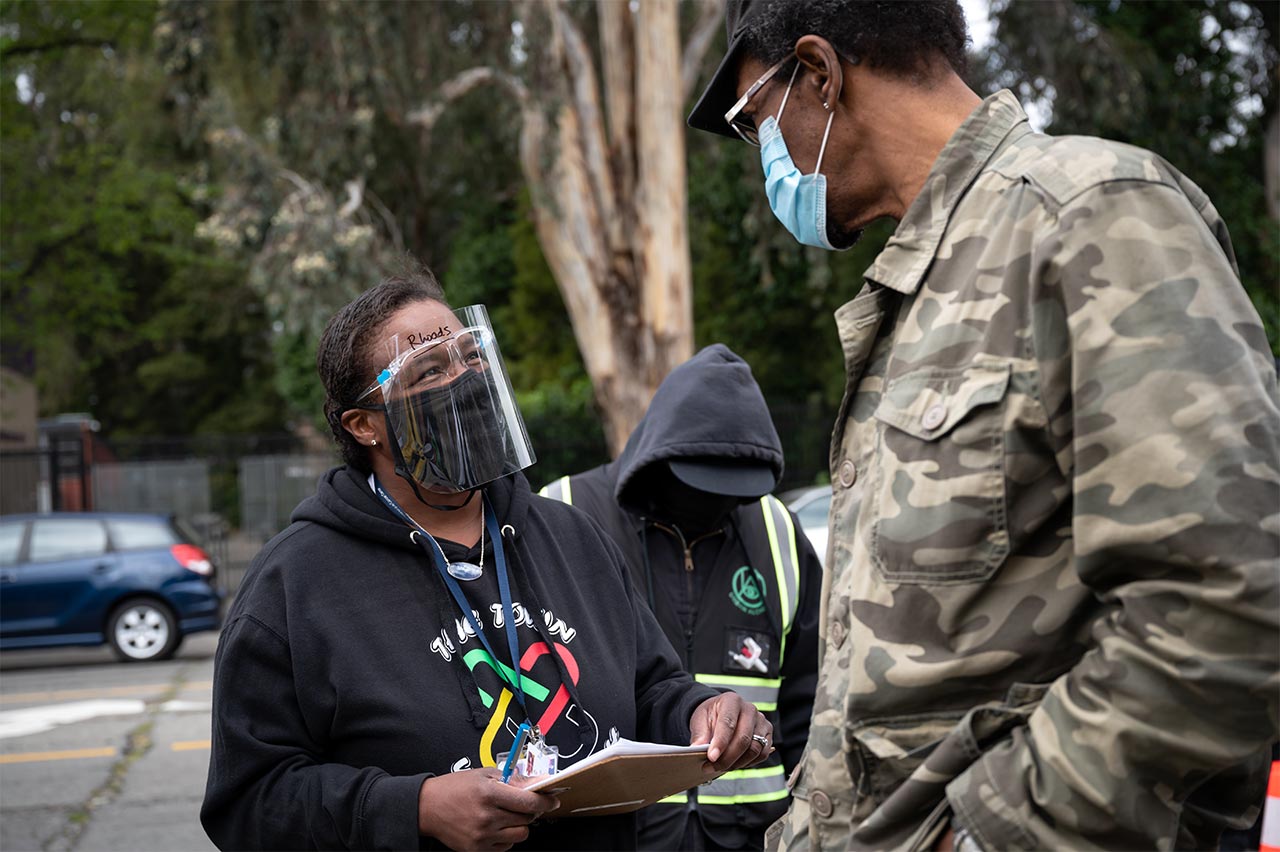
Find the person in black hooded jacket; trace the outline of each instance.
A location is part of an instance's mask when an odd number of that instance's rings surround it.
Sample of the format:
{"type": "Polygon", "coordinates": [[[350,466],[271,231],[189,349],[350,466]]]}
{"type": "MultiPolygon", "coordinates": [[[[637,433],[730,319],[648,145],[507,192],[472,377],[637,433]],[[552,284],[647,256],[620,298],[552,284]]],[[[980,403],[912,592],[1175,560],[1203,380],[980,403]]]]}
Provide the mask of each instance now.
{"type": "Polygon", "coordinates": [[[805,746],[816,683],[821,565],[794,516],[771,494],[784,468],[782,448],[763,396],[746,362],[726,347],[716,343],[673,370],[660,387],[617,461],[551,483],[540,492],[583,509],[609,533],[627,556],[633,594],[648,604],[688,670],[701,683],[740,691],[770,717],[777,735],[777,751],[761,767],[729,773],[716,781],[640,811],[640,849],[761,849],[767,827],[787,811],[786,777],[796,765],[805,746]]]}
{"type": "Polygon", "coordinates": [[[396,849],[455,848],[626,849],[636,844],[633,814],[555,820],[556,797],[502,783],[495,763],[522,721],[536,722],[547,743],[558,748],[562,769],[620,737],[670,743],[709,742],[708,759],[718,771],[751,765],[771,750],[771,724],[746,701],[694,683],[629,585],[618,548],[583,513],[532,494],[521,469],[533,460],[483,309],[450,310],[426,270],[384,281],[338,312],[325,330],[316,362],[327,392],[326,413],[347,464],[324,475],[316,494],[298,506],[291,526],[267,544],[251,565],[229,613],[215,658],[212,752],[201,824],[221,849],[396,849]]]}

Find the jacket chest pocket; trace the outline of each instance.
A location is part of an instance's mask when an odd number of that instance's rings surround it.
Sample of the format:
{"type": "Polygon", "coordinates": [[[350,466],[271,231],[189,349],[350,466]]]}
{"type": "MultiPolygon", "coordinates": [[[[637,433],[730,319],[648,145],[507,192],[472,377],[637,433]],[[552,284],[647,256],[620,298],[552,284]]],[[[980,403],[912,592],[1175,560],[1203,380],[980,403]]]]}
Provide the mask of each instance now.
{"type": "Polygon", "coordinates": [[[949,369],[930,369],[911,372],[890,381],[874,414],[879,424],[872,501],[871,553],[877,570],[889,582],[928,584],[971,582],[989,578],[1010,551],[1005,513],[1004,424],[1005,399],[1011,374],[1008,363],[949,369]]]}

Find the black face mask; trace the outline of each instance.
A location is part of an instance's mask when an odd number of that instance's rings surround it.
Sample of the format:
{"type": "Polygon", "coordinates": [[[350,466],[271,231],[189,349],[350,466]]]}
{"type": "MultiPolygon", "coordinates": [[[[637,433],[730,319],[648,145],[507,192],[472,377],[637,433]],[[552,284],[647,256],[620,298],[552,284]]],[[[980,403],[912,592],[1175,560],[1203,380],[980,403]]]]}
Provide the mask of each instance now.
{"type": "Polygon", "coordinates": [[[675,525],[685,534],[694,536],[711,531],[721,525],[732,511],[741,504],[741,498],[714,494],[690,488],[668,474],[650,485],[647,491],[648,514],[655,520],[675,525]]]}
{"type": "Polygon", "coordinates": [[[401,450],[405,470],[402,474],[428,487],[442,487],[456,491],[469,490],[511,472],[506,469],[508,457],[505,431],[499,424],[487,383],[482,373],[470,370],[463,373],[446,387],[422,390],[408,402],[415,412],[415,420],[423,431],[417,440],[409,440],[401,450]]]}

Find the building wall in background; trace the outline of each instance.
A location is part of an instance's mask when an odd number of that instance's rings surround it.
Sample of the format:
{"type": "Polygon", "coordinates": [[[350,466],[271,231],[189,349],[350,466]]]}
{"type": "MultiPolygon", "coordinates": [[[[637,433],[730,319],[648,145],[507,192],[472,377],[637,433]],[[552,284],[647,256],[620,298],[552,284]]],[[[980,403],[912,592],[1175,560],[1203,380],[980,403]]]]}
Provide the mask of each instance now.
{"type": "Polygon", "coordinates": [[[37,420],[37,396],[34,382],[9,368],[0,367],[0,449],[34,449],[37,444],[38,433],[37,420]]]}

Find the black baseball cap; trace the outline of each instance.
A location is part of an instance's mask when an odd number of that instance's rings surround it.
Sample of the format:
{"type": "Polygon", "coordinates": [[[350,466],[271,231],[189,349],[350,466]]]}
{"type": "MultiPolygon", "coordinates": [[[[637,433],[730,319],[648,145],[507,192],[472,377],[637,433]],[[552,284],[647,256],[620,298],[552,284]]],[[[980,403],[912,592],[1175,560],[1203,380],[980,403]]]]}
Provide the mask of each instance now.
{"type": "Polygon", "coordinates": [[[742,40],[748,24],[762,9],[765,3],[761,0],[727,0],[725,13],[728,42],[726,53],[686,121],[690,127],[722,135],[735,140],[739,138],[724,120],[724,116],[737,100],[737,65],[742,52],[742,40]]]}
{"type": "Polygon", "coordinates": [[[772,466],[758,460],[748,459],[702,458],[669,459],[668,465],[673,475],[686,485],[698,490],[719,495],[746,498],[759,498],[771,492],[777,486],[777,477],[772,466]]]}

